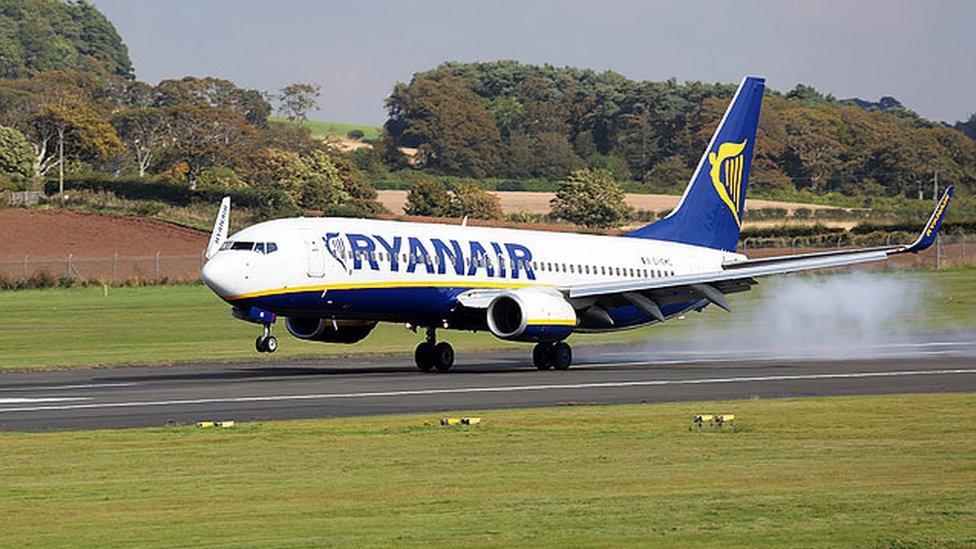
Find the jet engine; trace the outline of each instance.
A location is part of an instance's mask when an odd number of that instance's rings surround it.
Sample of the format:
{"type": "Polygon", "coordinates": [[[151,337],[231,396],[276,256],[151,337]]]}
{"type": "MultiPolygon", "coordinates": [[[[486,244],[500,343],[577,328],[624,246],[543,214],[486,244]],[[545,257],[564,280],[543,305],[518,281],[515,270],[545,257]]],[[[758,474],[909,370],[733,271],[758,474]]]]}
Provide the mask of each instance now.
{"type": "Polygon", "coordinates": [[[288,317],[285,322],[285,326],[290,334],[299,339],[333,343],[351,344],[362,340],[367,337],[376,326],[377,321],[345,320],[337,320],[314,317],[288,317]]]}
{"type": "Polygon", "coordinates": [[[487,321],[489,328],[494,335],[502,339],[522,341],[559,341],[569,336],[577,322],[576,312],[570,303],[558,291],[535,288],[526,288],[504,292],[493,299],[487,307],[487,321]]]}

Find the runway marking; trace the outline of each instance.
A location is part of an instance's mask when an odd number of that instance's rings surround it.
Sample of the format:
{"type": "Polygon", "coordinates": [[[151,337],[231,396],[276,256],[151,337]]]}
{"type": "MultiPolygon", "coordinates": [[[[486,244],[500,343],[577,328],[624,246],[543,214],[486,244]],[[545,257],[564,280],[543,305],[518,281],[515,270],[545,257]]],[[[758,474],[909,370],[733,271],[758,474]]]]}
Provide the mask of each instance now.
{"type": "Polygon", "coordinates": [[[141,401],[25,407],[0,409],[0,413],[73,410],[84,409],[117,408],[205,404],[338,399],[480,393],[501,393],[508,392],[627,387],[708,384],[729,383],[783,381],[893,377],[937,375],[976,374],[976,369],[943,369],[939,370],[925,370],[823,374],[759,376],[727,378],[707,378],[683,380],[656,380],[613,382],[594,382],[570,384],[553,384],[495,387],[478,387],[347,393],[324,393],[320,394],[211,398],[157,401],[141,401]]]}
{"type": "Polygon", "coordinates": [[[55,397],[43,397],[39,398],[0,398],[0,404],[24,404],[31,403],[54,402],[85,400],[90,400],[89,398],[75,397],[76,398],[68,397],[59,398],[55,397]]]}
{"type": "Polygon", "coordinates": [[[128,382],[123,383],[102,383],[80,384],[69,385],[43,386],[6,387],[0,388],[0,391],[6,392],[19,391],[39,391],[62,390],[91,389],[118,387],[126,387],[138,385],[140,383],[128,382]]]}

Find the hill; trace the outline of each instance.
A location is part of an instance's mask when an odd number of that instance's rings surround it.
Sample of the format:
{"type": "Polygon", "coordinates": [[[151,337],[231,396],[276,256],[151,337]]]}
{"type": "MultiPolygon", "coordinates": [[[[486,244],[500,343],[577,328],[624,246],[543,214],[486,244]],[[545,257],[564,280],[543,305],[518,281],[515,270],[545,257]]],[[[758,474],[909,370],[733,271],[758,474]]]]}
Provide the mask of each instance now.
{"type": "Polygon", "coordinates": [[[0,77],[8,78],[26,76],[36,71],[73,70],[132,78],[134,73],[127,48],[111,22],[91,4],[84,0],[66,2],[61,0],[5,0],[0,7],[0,77]]]}
{"type": "MultiPolygon", "coordinates": [[[[335,122],[320,120],[308,120],[301,124],[310,130],[313,136],[321,138],[332,136],[347,139],[349,132],[356,130],[363,132],[363,139],[368,140],[373,140],[379,138],[381,127],[359,124],[335,122]]],[[[277,122],[290,123],[286,118],[279,116],[271,116],[268,121],[277,122]]]]}

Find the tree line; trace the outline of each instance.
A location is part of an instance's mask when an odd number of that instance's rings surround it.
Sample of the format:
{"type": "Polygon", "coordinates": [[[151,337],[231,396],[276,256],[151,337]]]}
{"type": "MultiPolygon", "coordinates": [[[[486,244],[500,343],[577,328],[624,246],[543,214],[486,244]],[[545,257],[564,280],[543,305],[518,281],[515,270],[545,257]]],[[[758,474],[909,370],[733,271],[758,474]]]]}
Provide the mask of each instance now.
{"type": "MultiPolygon", "coordinates": [[[[463,176],[562,179],[579,168],[608,170],[617,180],[637,180],[656,190],[674,190],[684,185],[733,93],[735,85],[694,82],[638,82],[614,72],[500,61],[479,63],[450,62],[414,75],[409,83],[397,83],[386,101],[388,118],[379,154],[390,167],[406,167],[409,160],[397,152],[401,146],[418,150],[410,165],[430,172],[463,176]]],[[[853,195],[914,196],[919,185],[938,171],[940,180],[970,189],[976,184],[976,143],[963,132],[973,133],[974,117],[953,127],[925,120],[890,97],[875,103],[854,99],[842,101],[803,84],[786,93],[767,89],[757,141],[752,183],[756,190],[808,190],[819,193],[833,191],[853,195]]]]}
{"type": "MultiPolygon", "coordinates": [[[[153,175],[169,180],[185,182],[189,187],[260,188],[284,192],[286,202],[303,209],[325,211],[341,207],[366,216],[380,211],[375,192],[354,164],[312,137],[305,126],[268,121],[273,107],[261,91],[240,88],[229,81],[211,77],[164,80],[154,86],[133,79],[70,71],[46,71],[27,76],[0,80],[0,171],[9,179],[27,181],[67,174],[108,173],[117,177],[131,175],[141,178],[153,175]]],[[[283,109],[295,110],[296,94],[311,93],[314,87],[288,87],[279,96],[283,109]]]]}

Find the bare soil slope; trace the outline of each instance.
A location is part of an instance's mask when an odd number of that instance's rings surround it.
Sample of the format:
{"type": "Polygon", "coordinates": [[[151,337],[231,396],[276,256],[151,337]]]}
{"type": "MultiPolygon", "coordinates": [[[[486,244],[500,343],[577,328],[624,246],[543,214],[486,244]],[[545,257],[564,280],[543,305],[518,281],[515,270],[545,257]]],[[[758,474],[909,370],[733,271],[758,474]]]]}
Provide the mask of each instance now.
{"type": "Polygon", "coordinates": [[[62,210],[32,210],[16,209],[0,209],[0,260],[22,260],[27,254],[34,258],[62,258],[70,253],[80,257],[104,257],[118,253],[122,255],[147,255],[159,252],[164,255],[199,255],[205,247],[209,237],[208,233],[155,220],[124,216],[102,215],[62,210]]]}

